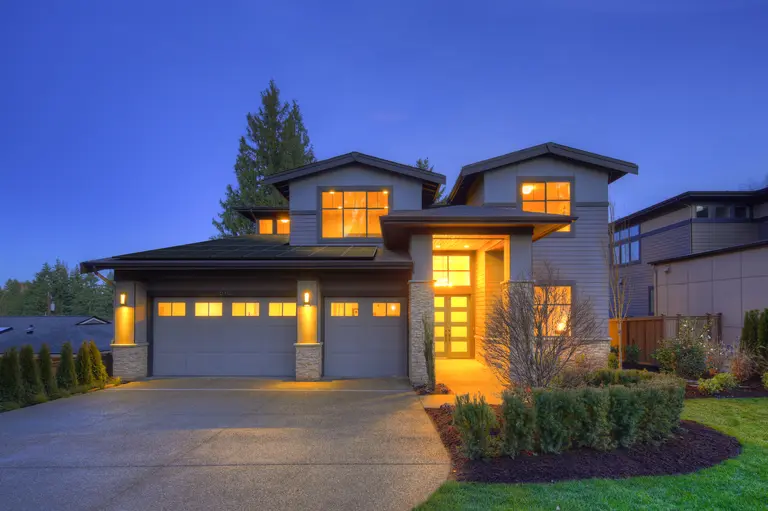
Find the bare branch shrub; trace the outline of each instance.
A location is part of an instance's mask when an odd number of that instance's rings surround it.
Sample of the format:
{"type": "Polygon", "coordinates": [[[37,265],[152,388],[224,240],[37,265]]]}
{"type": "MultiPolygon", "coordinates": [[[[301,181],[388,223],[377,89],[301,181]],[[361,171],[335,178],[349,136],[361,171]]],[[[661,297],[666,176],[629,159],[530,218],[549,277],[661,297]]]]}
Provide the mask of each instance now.
{"type": "Polygon", "coordinates": [[[550,264],[546,263],[536,284],[523,282],[511,283],[508,289],[491,307],[486,319],[486,336],[484,342],[484,360],[505,387],[510,388],[520,385],[533,388],[549,386],[590,343],[603,337],[603,325],[596,315],[591,301],[576,294],[572,295],[570,287],[558,285],[558,273],[550,264]]]}

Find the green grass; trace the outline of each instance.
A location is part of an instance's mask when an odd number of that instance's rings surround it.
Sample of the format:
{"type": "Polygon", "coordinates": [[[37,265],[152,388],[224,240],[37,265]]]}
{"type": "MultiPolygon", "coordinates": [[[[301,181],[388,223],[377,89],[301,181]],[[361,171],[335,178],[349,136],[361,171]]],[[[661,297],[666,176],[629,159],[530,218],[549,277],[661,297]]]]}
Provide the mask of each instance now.
{"type": "Polygon", "coordinates": [[[513,509],[570,510],[694,509],[699,510],[719,509],[738,510],[768,509],[768,398],[751,399],[703,399],[686,401],[683,418],[703,423],[739,439],[743,447],[741,455],[716,466],[693,474],[677,476],[650,476],[619,480],[596,479],[552,484],[518,484],[510,485],[448,482],[417,510],[459,509],[466,510],[513,509]]]}

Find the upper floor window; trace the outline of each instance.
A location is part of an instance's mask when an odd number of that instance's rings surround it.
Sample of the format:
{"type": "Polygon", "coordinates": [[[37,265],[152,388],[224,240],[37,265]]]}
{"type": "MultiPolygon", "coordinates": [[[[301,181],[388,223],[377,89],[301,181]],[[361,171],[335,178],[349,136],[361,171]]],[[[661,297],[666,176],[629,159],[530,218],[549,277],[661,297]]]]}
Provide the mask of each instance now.
{"type": "Polygon", "coordinates": [[[614,249],[613,259],[615,264],[626,264],[640,261],[640,239],[639,241],[640,229],[638,224],[627,228],[615,231],[613,235],[613,251],[614,249]]]}
{"type": "Polygon", "coordinates": [[[694,218],[701,219],[707,219],[711,218],[718,219],[726,219],[730,218],[739,219],[749,219],[749,207],[744,205],[722,204],[718,204],[716,205],[695,205],[693,212],[694,218]]]}
{"type": "Polygon", "coordinates": [[[259,219],[259,234],[290,234],[290,219],[286,218],[279,218],[275,219],[259,219]]]}
{"type": "Polygon", "coordinates": [[[708,218],[709,216],[709,208],[708,206],[704,206],[698,205],[700,206],[695,206],[694,211],[695,218],[708,218]]]}
{"type": "MultiPolygon", "coordinates": [[[[571,183],[567,181],[561,182],[523,182],[521,186],[522,210],[532,212],[570,215],[571,211],[571,183]]],[[[558,230],[558,232],[570,232],[572,226],[568,225],[558,230]]]]}
{"type": "Polygon", "coordinates": [[[389,204],[389,190],[380,191],[322,191],[322,238],[352,238],[381,237],[380,217],[388,214],[389,204]]]}
{"type": "Polygon", "coordinates": [[[470,256],[466,255],[437,255],[433,257],[433,278],[437,287],[471,286],[470,271],[470,256]]]}

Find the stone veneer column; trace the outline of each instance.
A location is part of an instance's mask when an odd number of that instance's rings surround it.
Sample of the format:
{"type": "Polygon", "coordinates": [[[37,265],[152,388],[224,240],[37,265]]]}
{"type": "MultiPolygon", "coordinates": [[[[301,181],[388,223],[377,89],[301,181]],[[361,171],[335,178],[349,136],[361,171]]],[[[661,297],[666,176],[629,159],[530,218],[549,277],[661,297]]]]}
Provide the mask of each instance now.
{"type": "Polygon", "coordinates": [[[135,281],[118,281],[116,284],[114,306],[114,340],[110,346],[113,360],[112,369],[112,375],[128,381],[143,378],[148,375],[148,354],[147,327],[148,309],[146,288],[143,283],[135,281]],[[121,305],[119,301],[122,293],[126,294],[126,303],[121,305]]]}
{"type": "Polygon", "coordinates": [[[112,344],[111,347],[113,367],[113,376],[119,377],[124,381],[130,381],[146,377],[148,365],[148,343],[141,344],[112,344]]]}
{"type": "Polygon", "coordinates": [[[296,353],[296,373],[295,377],[297,381],[312,381],[319,380],[322,375],[322,343],[314,343],[310,344],[302,343],[295,343],[296,353]]]}
{"type": "Polygon", "coordinates": [[[300,381],[313,381],[321,378],[323,370],[323,345],[320,341],[320,324],[318,319],[322,313],[320,287],[317,281],[309,280],[297,281],[297,294],[298,298],[297,315],[297,343],[295,343],[295,380],[300,381]],[[309,304],[304,304],[304,293],[309,293],[309,304]]]}
{"type": "Polygon", "coordinates": [[[427,383],[428,379],[426,359],[424,355],[424,320],[434,324],[434,296],[433,281],[409,281],[409,375],[412,385],[423,385],[427,383]]]}

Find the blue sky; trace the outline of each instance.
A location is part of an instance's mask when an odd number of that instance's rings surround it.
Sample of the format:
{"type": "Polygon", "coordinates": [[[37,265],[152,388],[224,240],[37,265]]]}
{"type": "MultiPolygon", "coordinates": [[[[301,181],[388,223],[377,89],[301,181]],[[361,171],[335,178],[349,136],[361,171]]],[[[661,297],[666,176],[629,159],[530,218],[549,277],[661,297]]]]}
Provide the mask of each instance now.
{"type": "Polygon", "coordinates": [[[0,280],[31,278],[43,262],[61,258],[70,264],[89,259],[207,239],[215,231],[211,224],[226,184],[234,180],[232,168],[247,112],[258,109],[260,92],[273,77],[287,99],[299,100],[318,159],[354,150],[409,164],[426,155],[452,183],[462,165],[542,142],[553,141],[639,163],[641,176],[624,178],[611,187],[618,213],[623,215],[688,189],[737,189],[750,182],[762,182],[768,174],[768,35],[768,1],[616,1],[460,2],[436,1],[378,2],[273,2],[67,1],[27,2],[12,0],[0,3],[0,280]]]}

